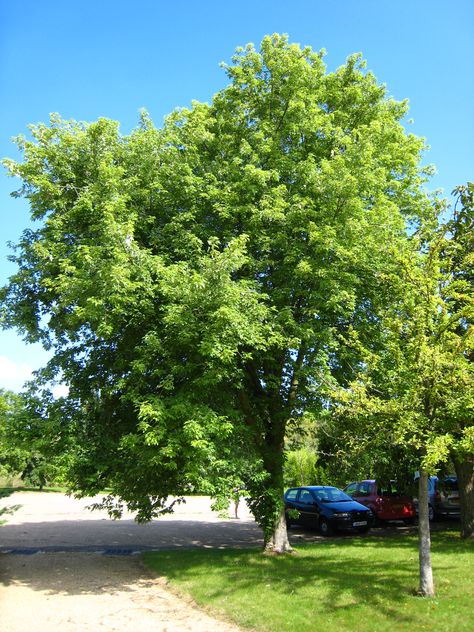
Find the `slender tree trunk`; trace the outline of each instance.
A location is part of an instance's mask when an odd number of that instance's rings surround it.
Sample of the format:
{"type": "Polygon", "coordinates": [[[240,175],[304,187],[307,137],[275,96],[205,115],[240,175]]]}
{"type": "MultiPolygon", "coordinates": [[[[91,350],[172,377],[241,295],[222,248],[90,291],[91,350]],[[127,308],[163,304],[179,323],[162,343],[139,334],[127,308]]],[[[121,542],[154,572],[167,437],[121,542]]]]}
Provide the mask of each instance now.
{"type": "Polygon", "coordinates": [[[461,458],[454,456],[453,460],[458,480],[460,504],[461,538],[474,538],[474,456],[461,458]]]}
{"type": "Polygon", "coordinates": [[[435,594],[431,560],[431,541],[430,536],[429,513],[428,507],[429,503],[428,494],[428,474],[425,470],[421,470],[419,480],[419,490],[418,494],[419,500],[419,563],[420,571],[419,594],[423,596],[433,597],[435,594]]]}

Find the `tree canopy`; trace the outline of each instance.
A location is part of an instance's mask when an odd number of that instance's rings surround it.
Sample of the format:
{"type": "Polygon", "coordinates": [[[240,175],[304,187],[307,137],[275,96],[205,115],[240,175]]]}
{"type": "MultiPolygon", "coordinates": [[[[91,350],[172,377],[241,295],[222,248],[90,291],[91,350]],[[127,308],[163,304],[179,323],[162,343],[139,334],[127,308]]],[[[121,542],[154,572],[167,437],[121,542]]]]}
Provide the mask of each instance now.
{"type": "Polygon", "coordinates": [[[40,341],[55,354],[41,376],[44,381],[59,379],[69,385],[69,397],[54,405],[55,430],[51,429],[51,399],[47,399],[42,412],[58,445],[72,450],[69,478],[72,488],[86,495],[108,486],[117,497],[146,520],[164,508],[168,495],[180,497],[194,487],[222,494],[235,476],[244,482],[254,514],[264,530],[267,543],[280,551],[288,547],[281,513],[285,427],[327,405],[320,386],[329,379],[347,384],[359,359],[340,342],[352,330],[368,345],[380,309],[390,300],[385,278],[396,273],[400,262],[392,253],[407,246],[407,227],[431,212],[423,187],[427,172],[419,166],[424,141],[406,132],[402,123],[408,104],[392,99],[355,54],[337,71],[327,73],[321,54],[288,42],[285,36],[264,37],[259,51],[251,45],[239,50],[225,69],[230,82],[211,101],[173,112],[158,130],[144,112],[139,125],[129,136],[120,134],[118,124],[105,118],[91,124],[65,121],[55,114],[49,124],[31,126],[31,139],[18,138],[24,161],[6,161],[10,172],[23,180],[18,194],[27,198],[38,227],[24,232],[13,257],[19,267],[2,294],[4,325],[18,327],[29,341],[40,341]]]}

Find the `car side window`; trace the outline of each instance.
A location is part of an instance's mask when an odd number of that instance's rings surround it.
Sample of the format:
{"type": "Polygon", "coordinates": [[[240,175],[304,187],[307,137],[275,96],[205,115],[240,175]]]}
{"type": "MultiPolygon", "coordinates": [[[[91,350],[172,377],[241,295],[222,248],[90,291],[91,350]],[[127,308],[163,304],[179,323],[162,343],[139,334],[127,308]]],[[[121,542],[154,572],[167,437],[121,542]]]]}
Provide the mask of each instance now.
{"type": "Polygon", "coordinates": [[[315,501],[314,500],[311,494],[308,490],[302,490],[300,494],[300,496],[299,501],[302,503],[307,504],[311,504],[315,501]]]}
{"type": "Polygon", "coordinates": [[[296,498],[298,493],[298,489],[290,489],[287,491],[286,498],[287,500],[294,501],[296,498]]]}
{"type": "Polygon", "coordinates": [[[357,485],[357,483],[352,483],[346,487],[345,492],[347,494],[350,496],[352,496],[356,495],[357,485]]]}
{"type": "Polygon", "coordinates": [[[371,483],[365,482],[363,482],[359,484],[358,491],[358,495],[361,496],[370,496],[371,494],[371,490],[372,486],[371,483]]]}

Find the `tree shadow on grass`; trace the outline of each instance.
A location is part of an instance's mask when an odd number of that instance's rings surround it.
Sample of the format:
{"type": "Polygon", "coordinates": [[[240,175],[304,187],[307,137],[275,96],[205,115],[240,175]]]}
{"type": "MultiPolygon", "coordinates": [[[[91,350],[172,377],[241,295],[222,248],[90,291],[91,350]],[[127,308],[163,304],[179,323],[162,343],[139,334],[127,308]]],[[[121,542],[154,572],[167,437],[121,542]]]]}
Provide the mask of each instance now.
{"type": "MultiPolygon", "coordinates": [[[[191,584],[206,592],[204,600],[218,607],[231,604],[235,599],[240,605],[248,599],[245,608],[256,612],[266,610],[268,600],[279,605],[279,609],[291,613],[307,622],[318,620],[330,625],[329,618],[334,617],[333,623],[337,625],[338,612],[349,610],[356,627],[362,623],[356,619],[359,607],[364,616],[387,622],[393,620],[405,625],[415,624],[418,620],[414,610],[404,607],[408,600],[415,599],[414,592],[418,584],[418,546],[417,537],[408,537],[379,539],[375,537],[334,539],[318,544],[303,544],[294,555],[280,556],[258,556],[254,551],[162,552],[155,554],[144,554],[145,561],[157,572],[187,589],[191,584]],[[210,582],[208,576],[218,572],[218,581],[210,582]]],[[[436,562],[436,572],[440,575],[454,572],[460,566],[456,561],[456,553],[469,551],[469,544],[461,541],[458,535],[448,531],[436,536],[434,547],[448,554],[436,562]]],[[[267,629],[273,629],[268,622],[267,629]]]]}

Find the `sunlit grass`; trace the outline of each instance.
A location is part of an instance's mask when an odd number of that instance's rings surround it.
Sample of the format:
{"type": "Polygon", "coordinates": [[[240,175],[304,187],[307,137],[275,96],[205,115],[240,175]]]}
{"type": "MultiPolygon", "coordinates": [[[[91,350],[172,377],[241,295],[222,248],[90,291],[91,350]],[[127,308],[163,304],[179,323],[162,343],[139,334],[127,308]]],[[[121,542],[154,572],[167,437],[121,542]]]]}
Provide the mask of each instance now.
{"type": "MultiPolygon", "coordinates": [[[[25,492],[48,493],[59,493],[68,494],[72,492],[68,487],[64,486],[46,486],[41,489],[38,487],[28,486],[0,486],[0,497],[10,495],[17,492],[25,492]]],[[[99,492],[99,494],[107,494],[111,491],[106,488],[99,492]]]]}
{"type": "Polygon", "coordinates": [[[406,535],[394,538],[343,538],[299,546],[293,556],[266,557],[256,550],[186,550],[144,553],[145,563],[157,573],[167,577],[171,586],[180,592],[191,595],[196,602],[216,615],[232,621],[243,627],[263,631],[312,631],[322,629],[358,632],[408,631],[415,632],[433,630],[446,632],[474,630],[474,543],[461,540],[456,533],[444,532],[433,534],[433,563],[437,595],[435,599],[425,599],[415,595],[418,582],[418,562],[417,537],[406,535]]]}
{"type": "Polygon", "coordinates": [[[49,493],[53,492],[56,493],[61,492],[65,493],[67,491],[65,487],[61,487],[57,486],[52,487],[46,486],[41,489],[41,491],[39,487],[27,486],[8,486],[0,487],[0,497],[10,495],[16,492],[28,492],[49,493]]]}

